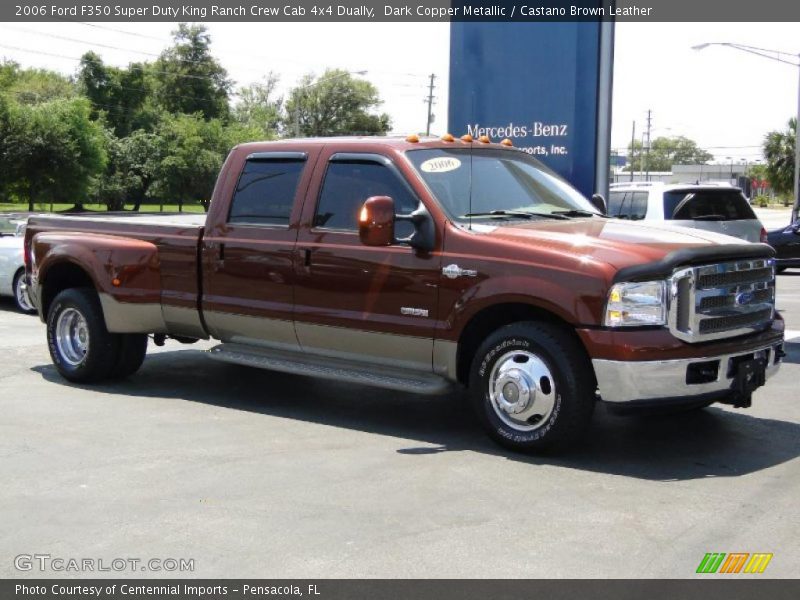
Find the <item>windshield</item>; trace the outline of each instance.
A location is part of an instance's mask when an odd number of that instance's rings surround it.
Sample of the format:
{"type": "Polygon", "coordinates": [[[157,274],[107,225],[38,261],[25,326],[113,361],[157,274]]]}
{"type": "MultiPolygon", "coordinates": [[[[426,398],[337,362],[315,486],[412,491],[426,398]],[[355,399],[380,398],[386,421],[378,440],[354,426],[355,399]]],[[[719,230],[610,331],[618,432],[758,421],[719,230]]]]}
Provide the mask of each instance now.
{"type": "Polygon", "coordinates": [[[411,150],[406,154],[433,194],[448,214],[455,219],[466,219],[470,216],[490,218],[508,213],[526,213],[557,216],[574,212],[599,214],[589,201],[562,179],[527,154],[515,151],[485,148],[477,149],[457,148],[411,150]]]}

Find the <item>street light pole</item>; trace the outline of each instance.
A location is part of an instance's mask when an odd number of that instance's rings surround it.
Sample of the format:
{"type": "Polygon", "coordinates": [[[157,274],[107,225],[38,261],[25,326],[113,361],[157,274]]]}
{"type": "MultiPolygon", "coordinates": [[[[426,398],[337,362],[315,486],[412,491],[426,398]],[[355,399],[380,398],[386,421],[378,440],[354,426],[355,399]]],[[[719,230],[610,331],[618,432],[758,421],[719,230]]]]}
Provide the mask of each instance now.
{"type": "Polygon", "coordinates": [[[797,123],[795,134],[795,160],[793,190],[794,192],[794,202],[792,212],[792,222],[797,221],[800,211],[800,92],[800,52],[796,56],[798,63],[785,59],[781,56],[793,56],[793,55],[778,51],[739,44],[726,42],[712,42],[692,46],[693,50],[702,50],[713,45],[728,47],[776,61],[791,65],[798,69],[798,88],[797,123]]]}

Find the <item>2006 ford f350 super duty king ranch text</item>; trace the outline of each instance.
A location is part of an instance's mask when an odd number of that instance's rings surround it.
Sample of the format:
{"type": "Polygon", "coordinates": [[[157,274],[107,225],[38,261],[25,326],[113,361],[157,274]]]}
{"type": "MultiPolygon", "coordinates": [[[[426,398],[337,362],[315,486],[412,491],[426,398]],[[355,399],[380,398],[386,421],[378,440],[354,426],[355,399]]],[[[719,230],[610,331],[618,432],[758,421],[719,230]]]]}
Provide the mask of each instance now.
{"type": "Polygon", "coordinates": [[[46,325],[51,356],[60,373],[70,381],[85,382],[130,375],[142,365],[149,333],[160,343],[166,335],[184,341],[213,338],[223,342],[209,351],[211,358],[258,367],[433,394],[455,383],[465,386],[482,425],[497,442],[514,449],[533,450],[565,445],[582,436],[598,399],[617,406],[726,403],[748,407],[752,392],[777,370],[783,354],[783,321],[774,309],[774,267],[771,248],[697,230],[623,222],[604,218],[592,203],[528,155],[507,145],[447,137],[440,139],[316,139],[244,144],[232,149],[218,177],[208,215],[32,217],[26,232],[26,257],[32,296],[46,325]]]}

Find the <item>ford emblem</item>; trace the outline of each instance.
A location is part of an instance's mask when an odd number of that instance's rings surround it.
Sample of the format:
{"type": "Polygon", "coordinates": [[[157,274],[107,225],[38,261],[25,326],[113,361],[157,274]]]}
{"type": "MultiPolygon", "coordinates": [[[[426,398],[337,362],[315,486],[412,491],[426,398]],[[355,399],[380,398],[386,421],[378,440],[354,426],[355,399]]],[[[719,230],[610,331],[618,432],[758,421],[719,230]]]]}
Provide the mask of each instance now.
{"type": "Polygon", "coordinates": [[[737,306],[741,306],[746,305],[752,302],[754,298],[753,292],[741,292],[736,295],[735,300],[737,306]]]}

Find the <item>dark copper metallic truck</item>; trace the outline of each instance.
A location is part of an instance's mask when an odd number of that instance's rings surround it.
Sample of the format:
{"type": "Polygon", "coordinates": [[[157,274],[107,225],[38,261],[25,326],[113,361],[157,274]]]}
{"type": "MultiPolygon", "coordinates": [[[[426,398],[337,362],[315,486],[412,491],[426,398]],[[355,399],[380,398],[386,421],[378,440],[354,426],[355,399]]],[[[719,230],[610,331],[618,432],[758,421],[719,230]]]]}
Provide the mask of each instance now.
{"type": "Polygon", "coordinates": [[[619,407],[676,404],[699,406],[717,401],[748,407],[752,392],[777,370],[783,354],[783,321],[774,309],[774,268],[772,248],[702,231],[624,222],[605,218],[594,205],[528,155],[507,145],[445,137],[441,139],[318,139],[244,144],[232,149],[219,176],[208,215],[34,217],[26,233],[26,256],[33,298],[45,323],[51,356],[60,373],[69,381],[86,382],[131,375],[142,365],[149,334],[159,343],[167,336],[183,341],[214,338],[223,342],[208,352],[211,358],[263,368],[338,379],[422,393],[437,393],[457,383],[467,388],[482,425],[496,441],[511,448],[532,450],[565,445],[583,435],[597,400],[619,407]]]}

